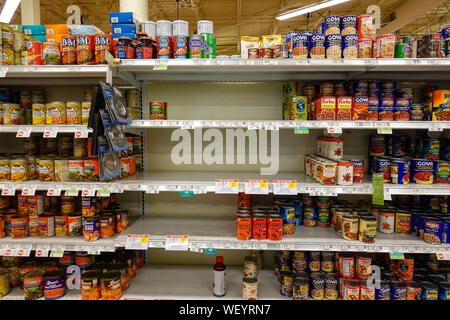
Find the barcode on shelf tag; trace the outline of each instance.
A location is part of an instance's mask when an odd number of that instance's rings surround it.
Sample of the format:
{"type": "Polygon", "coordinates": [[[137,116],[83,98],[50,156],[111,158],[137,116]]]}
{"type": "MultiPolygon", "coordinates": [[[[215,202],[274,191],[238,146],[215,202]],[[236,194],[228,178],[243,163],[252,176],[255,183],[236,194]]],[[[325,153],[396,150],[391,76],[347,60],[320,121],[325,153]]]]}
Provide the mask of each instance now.
{"type": "Polygon", "coordinates": [[[21,193],[22,196],[33,196],[35,195],[36,187],[23,187],[21,193]]]}
{"type": "Polygon", "coordinates": [[[16,136],[18,138],[29,138],[31,134],[31,128],[21,128],[19,129],[18,130],[16,136]]]}
{"type": "Polygon", "coordinates": [[[1,196],[15,196],[16,190],[15,188],[11,187],[3,187],[1,196]]]}
{"type": "Polygon", "coordinates": [[[218,194],[238,194],[239,190],[239,180],[231,179],[216,179],[215,186],[215,193],[218,194]]]}
{"type": "Polygon", "coordinates": [[[384,200],[391,201],[392,199],[391,193],[389,189],[390,188],[384,188],[384,200]]]}
{"type": "Polygon", "coordinates": [[[96,193],[96,190],[93,188],[86,188],[88,189],[83,189],[82,192],[82,196],[87,197],[94,197],[96,193]]]}
{"type": "Polygon", "coordinates": [[[53,249],[55,250],[51,250],[50,255],[50,257],[53,257],[58,258],[63,256],[64,254],[64,250],[58,249],[53,249]]]}
{"type": "Polygon", "coordinates": [[[253,247],[254,247],[254,249],[264,250],[267,249],[267,244],[265,243],[257,243],[259,242],[255,243],[253,247]]]}
{"type": "Polygon", "coordinates": [[[258,130],[262,129],[262,123],[260,122],[249,122],[248,125],[248,130],[258,130]]]}
{"type": "Polygon", "coordinates": [[[276,195],[296,195],[298,194],[297,189],[297,184],[296,180],[274,180],[273,183],[273,193],[276,195]]]}
{"type": "Polygon", "coordinates": [[[38,247],[35,252],[35,257],[48,257],[49,253],[49,249],[47,248],[40,248],[38,247]]]}
{"type": "Polygon", "coordinates": [[[49,188],[47,192],[47,196],[55,196],[59,197],[61,193],[61,187],[52,187],[54,188],[49,188]]]}
{"type": "Polygon", "coordinates": [[[97,197],[109,197],[111,193],[111,191],[106,189],[102,189],[104,190],[97,190],[97,197]]]}
{"type": "Polygon", "coordinates": [[[378,135],[379,134],[392,134],[392,128],[390,127],[381,127],[377,128],[378,135]]]}
{"type": "Polygon", "coordinates": [[[405,255],[401,252],[391,252],[389,253],[390,259],[405,259],[404,256],[405,255]]]}
{"type": "Polygon", "coordinates": [[[88,138],[88,136],[89,132],[86,130],[76,130],[74,134],[74,138],[88,138]]]}
{"type": "Polygon", "coordinates": [[[440,260],[450,260],[450,252],[438,252],[437,254],[436,252],[437,259],[440,260]]]}
{"type": "Polygon", "coordinates": [[[95,248],[92,248],[88,250],[87,253],[91,255],[100,255],[101,251],[95,248]]]}
{"type": "Polygon", "coordinates": [[[262,194],[266,195],[269,194],[268,181],[269,180],[245,180],[245,193],[248,194],[262,194]]]}
{"type": "Polygon", "coordinates": [[[66,190],[64,194],[65,196],[70,197],[77,197],[79,193],[79,190],[73,189],[68,189],[70,190],[66,190]]]}
{"type": "Polygon", "coordinates": [[[44,138],[56,138],[57,136],[57,129],[55,128],[51,128],[53,129],[45,129],[43,135],[44,138]]]}
{"type": "Polygon", "coordinates": [[[342,129],[341,127],[333,126],[329,126],[331,127],[327,127],[327,133],[331,134],[335,133],[336,134],[342,134],[342,129]]]}
{"type": "Polygon", "coordinates": [[[130,250],[147,250],[149,246],[149,235],[147,234],[129,234],[128,233],[126,242],[125,249],[130,250]]]}
{"type": "Polygon", "coordinates": [[[165,246],[165,250],[170,251],[187,251],[189,247],[189,236],[187,235],[167,235],[166,237],[165,246]]]}

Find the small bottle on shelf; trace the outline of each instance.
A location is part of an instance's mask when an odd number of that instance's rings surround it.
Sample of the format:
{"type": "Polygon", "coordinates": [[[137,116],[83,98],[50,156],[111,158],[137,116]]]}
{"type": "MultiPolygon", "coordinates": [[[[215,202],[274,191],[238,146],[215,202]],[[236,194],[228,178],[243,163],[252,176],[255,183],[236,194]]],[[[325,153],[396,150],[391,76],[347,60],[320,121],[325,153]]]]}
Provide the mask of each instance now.
{"type": "Polygon", "coordinates": [[[218,297],[222,297],[225,296],[226,292],[226,267],[224,263],[223,264],[224,258],[221,256],[217,256],[216,259],[216,263],[213,268],[213,274],[214,272],[213,279],[213,295],[218,297]]]}

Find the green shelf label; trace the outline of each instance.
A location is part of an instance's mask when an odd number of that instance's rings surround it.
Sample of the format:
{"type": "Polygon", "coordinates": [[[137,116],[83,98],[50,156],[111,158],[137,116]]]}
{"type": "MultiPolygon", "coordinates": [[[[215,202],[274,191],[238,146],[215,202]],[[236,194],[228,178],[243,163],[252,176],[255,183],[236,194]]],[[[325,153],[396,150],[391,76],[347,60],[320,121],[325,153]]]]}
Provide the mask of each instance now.
{"type": "Polygon", "coordinates": [[[215,255],[216,253],[216,249],[214,248],[206,248],[205,250],[205,254],[208,255],[215,255]]]}
{"type": "Polygon", "coordinates": [[[184,191],[180,191],[180,197],[193,197],[194,195],[194,191],[188,190],[182,190],[184,191]]]}
{"type": "Polygon", "coordinates": [[[294,134],[309,134],[309,128],[307,127],[294,127],[294,134]]]}
{"type": "Polygon", "coordinates": [[[400,252],[391,252],[390,255],[390,259],[404,259],[404,254],[400,252]]]}
{"type": "Polygon", "coordinates": [[[372,177],[373,189],[372,204],[379,205],[384,205],[384,188],[383,173],[374,173],[372,177]]]}

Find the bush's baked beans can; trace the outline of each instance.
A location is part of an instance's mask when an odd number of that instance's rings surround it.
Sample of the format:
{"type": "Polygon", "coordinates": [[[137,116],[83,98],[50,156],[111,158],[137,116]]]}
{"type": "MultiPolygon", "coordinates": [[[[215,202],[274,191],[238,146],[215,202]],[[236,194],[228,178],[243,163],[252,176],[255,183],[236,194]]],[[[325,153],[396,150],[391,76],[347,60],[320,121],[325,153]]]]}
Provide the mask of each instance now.
{"type": "Polygon", "coordinates": [[[237,218],[237,230],[236,228],[237,239],[246,241],[251,239],[252,227],[252,220],[249,214],[238,214],[236,220],[237,218]]]}
{"type": "Polygon", "coordinates": [[[343,300],[360,300],[360,283],[358,280],[354,279],[345,279],[343,285],[343,300]]]}
{"type": "Polygon", "coordinates": [[[360,218],[359,229],[359,240],[365,243],[374,243],[376,238],[377,221],[376,218],[370,217],[362,217],[360,218]]]}
{"type": "Polygon", "coordinates": [[[352,34],[350,35],[343,35],[342,38],[342,58],[346,59],[351,58],[358,58],[358,38],[356,34],[352,34]]]}
{"type": "Polygon", "coordinates": [[[309,290],[309,283],[308,278],[297,278],[294,280],[293,289],[293,299],[296,300],[308,300],[309,290]]]}
{"type": "Polygon", "coordinates": [[[277,241],[282,240],[283,230],[283,221],[281,215],[277,214],[270,214],[268,218],[268,239],[273,241],[277,241]]]}
{"type": "Polygon", "coordinates": [[[310,43],[310,57],[313,59],[324,59],[325,57],[325,35],[323,34],[317,34],[317,33],[312,35],[310,43]]]}
{"type": "Polygon", "coordinates": [[[350,279],[355,277],[355,262],[354,257],[352,253],[342,252],[339,255],[339,268],[340,276],[343,278],[350,278],[350,279]]]}

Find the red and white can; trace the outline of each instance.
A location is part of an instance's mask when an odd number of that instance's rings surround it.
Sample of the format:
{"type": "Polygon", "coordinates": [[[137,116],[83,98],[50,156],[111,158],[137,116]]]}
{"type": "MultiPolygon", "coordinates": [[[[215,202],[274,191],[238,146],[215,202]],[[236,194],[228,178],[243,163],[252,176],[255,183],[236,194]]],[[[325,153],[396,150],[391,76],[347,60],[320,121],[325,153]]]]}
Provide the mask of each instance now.
{"type": "Polygon", "coordinates": [[[355,277],[355,260],[353,254],[348,252],[341,252],[339,255],[339,272],[341,277],[351,279],[355,277]]]}
{"type": "Polygon", "coordinates": [[[353,183],[353,162],[351,161],[338,161],[337,164],[337,184],[340,185],[352,185],[353,183]]]}
{"type": "Polygon", "coordinates": [[[397,39],[396,35],[392,34],[385,34],[387,35],[383,35],[376,38],[376,44],[375,46],[376,50],[376,54],[375,56],[377,59],[382,58],[394,58],[395,54],[395,47],[397,39]]]}
{"type": "Polygon", "coordinates": [[[344,281],[343,288],[343,300],[360,300],[360,284],[358,280],[354,279],[347,279],[344,281]]]}
{"type": "Polygon", "coordinates": [[[367,279],[366,281],[361,281],[360,288],[360,300],[375,300],[375,286],[368,284],[368,283],[367,279]]]}

